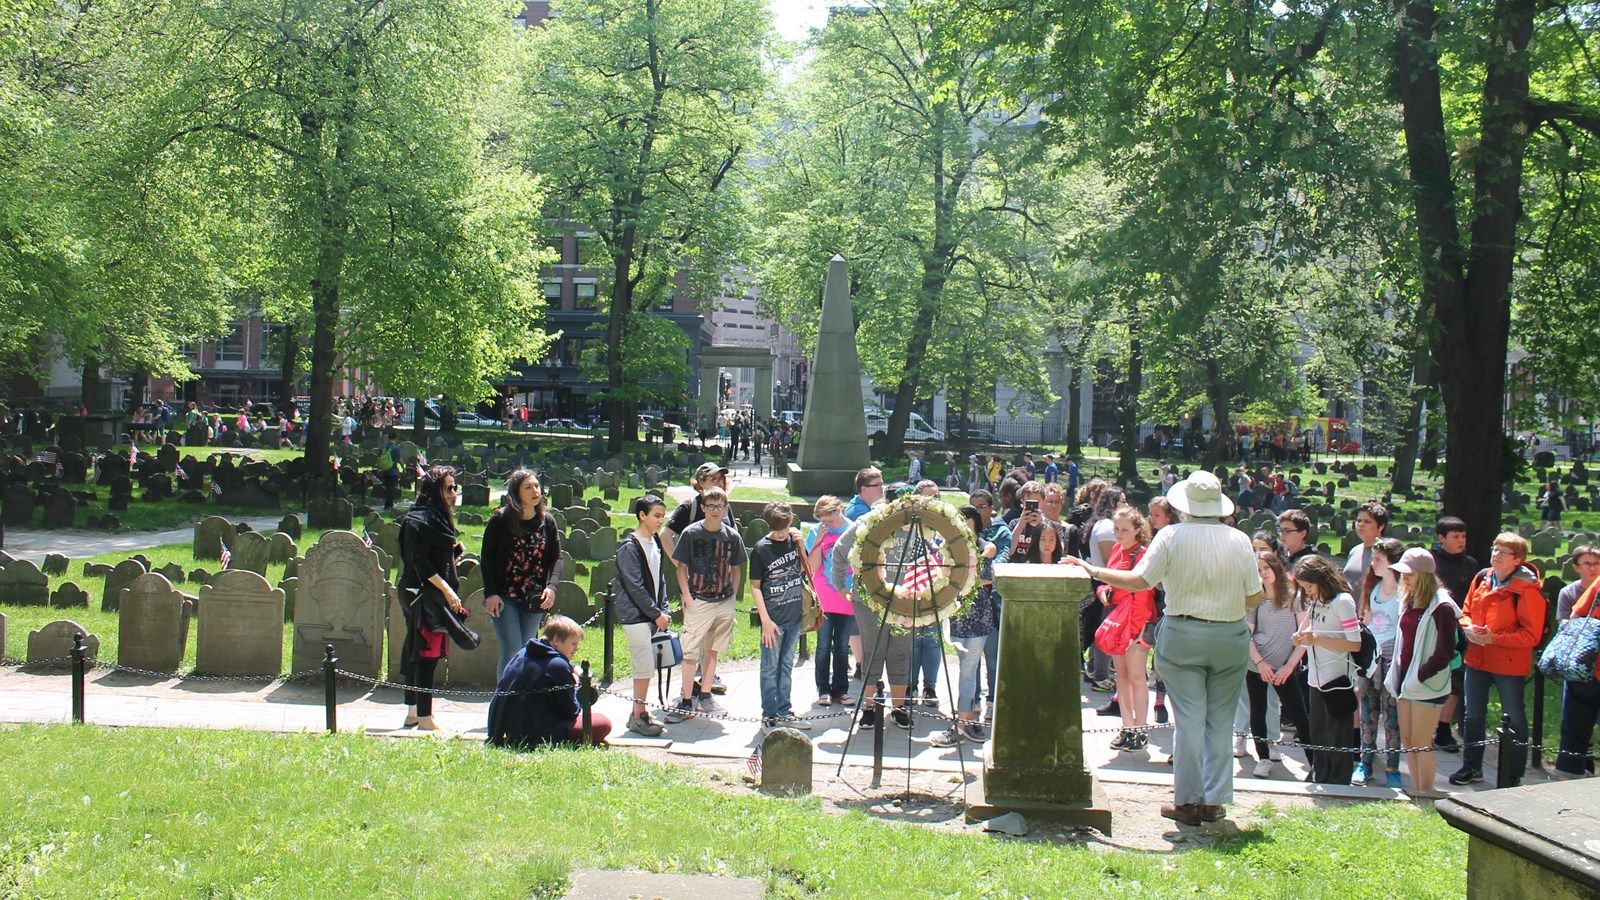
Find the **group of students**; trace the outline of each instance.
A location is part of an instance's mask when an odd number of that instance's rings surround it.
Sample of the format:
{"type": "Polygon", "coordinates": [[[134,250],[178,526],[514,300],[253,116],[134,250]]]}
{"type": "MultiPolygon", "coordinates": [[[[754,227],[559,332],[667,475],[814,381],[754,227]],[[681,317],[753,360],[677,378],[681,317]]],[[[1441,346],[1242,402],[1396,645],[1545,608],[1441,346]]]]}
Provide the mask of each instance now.
{"type": "MultiPolygon", "coordinates": [[[[1465,524],[1453,517],[1440,518],[1433,548],[1408,547],[1384,535],[1390,518],[1383,505],[1369,502],[1356,511],[1357,545],[1342,569],[1310,545],[1310,518],[1298,509],[1279,515],[1277,532],[1257,532],[1252,541],[1263,595],[1248,610],[1249,658],[1242,700],[1256,757],[1254,776],[1272,777],[1269,698],[1277,698],[1280,725],[1308,746],[1309,782],[1365,784],[1376,775],[1378,731],[1386,731],[1385,780],[1400,788],[1402,749],[1414,792],[1434,792],[1436,750],[1461,751],[1462,765],[1448,779],[1457,786],[1481,782],[1488,692],[1496,690],[1511,728],[1511,782],[1519,782],[1527,757],[1526,679],[1545,632],[1546,603],[1526,538],[1509,532],[1496,536],[1488,568],[1465,555],[1465,524]],[[1364,629],[1376,646],[1369,664],[1357,665],[1364,629]],[[1462,722],[1462,742],[1450,730],[1455,716],[1462,722]]],[[[811,585],[821,606],[814,673],[818,707],[854,705],[849,679],[864,679],[871,702],[857,719],[863,728],[877,727],[883,708],[894,725],[911,728],[911,705],[931,701],[944,643],[938,630],[889,630],[854,593],[848,557],[859,517],[886,498],[882,472],[871,466],[860,471],[849,504],[828,495],[814,505],[818,522],[803,535],[787,502],[768,503],[762,513],[768,532],[748,551],[729,513],[726,468],[707,462],[694,475],[695,494],[669,514],[662,498],[648,494],[632,504],[637,526],[619,546],[614,604],[632,660],[634,703],[626,728],[649,737],[695,714],[721,714],[717,661],[730,646],[740,568],[748,562],[751,592],[761,624],[761,707],[765,727],[810,728],[791,706],[793,656],[804,625],[804,590],[811,585]],[[669,628],[668,577],[683,600],[681,695],[660,722],[650,713],[649,687],[656,665],[652,638],[669,628]],[[888,702],[871,687],[888,669],[888,702]]],[[[994,697],[1001,598],[993,589],[994,562],[1054,564],[1082,557],[1094,568],[1132,572],[1157,531],[1178,518],[1162,497],[1141,513],[1116,486],[1094,478],[1080,488],[1068,512],[1064,485],[1031,480],[1019,469],[1002,480],[998,496],[980,488],[960,511],[979,540],[980,590],[948,624],[958,663],[953,725],[931,738],[935,746],[987,739],[982,699],[994,697]]],[[[583,630],[564,616],[546,616],[562,573],[559,534],[534,473],[520,469],[510,476],[505,504],[487,523],[481,553],[486,611],[501,642],[499,697],[490,706],[490,741],[517,744],[578,740],[575,682],[570,664],[583,630]]],[[[458,594],[454,470],[433,466],[419,479],[417,501],[402,521],[400,589],[409,602],[402,670],[408,689],[405,728],[434,729],[430,696],[435,669],[466,610],[458,594]]],[[[1112,747],[1124,752],[1144,749],[1151,710],[1149,656],[1162,611],[1159,584],[1137,591],[1101,584],[1082,605],[1086,676],[1117,695],[1107,706],[1124,724],[1112,747]],[[1094,640],[1107,616],[1115,620],[1121,641],[1094,640]]],[[[1591,746],[1600,702],[1599,671],[1593,681],[1566,683],[1558,777],[1592,774],[1591,746]]],[[[1600,548],[1582,546],[1572,553],[1580,577],[1558,599],[1558,619],[1599,615],[1600,548]]],[[[1167,721],[1157,672],[1154,721],[1167,721]]],[[[595,713],[591,732],[602,740],[612,725],[595,713]]],[[[928,480],[909,489],[937,495],[939,486],[928,480]]],[[[1241,738],[1234,756],[1250,752],[1241,738]]]]}

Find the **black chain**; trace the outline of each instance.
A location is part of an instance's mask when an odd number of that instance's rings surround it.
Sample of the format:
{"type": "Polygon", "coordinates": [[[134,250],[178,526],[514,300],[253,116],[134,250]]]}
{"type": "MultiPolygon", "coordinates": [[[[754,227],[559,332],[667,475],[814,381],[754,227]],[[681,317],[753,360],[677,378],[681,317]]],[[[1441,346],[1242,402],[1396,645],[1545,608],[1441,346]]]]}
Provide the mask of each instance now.
{"type": "Polygon", "coordinates": [[[423,688],[384,680],[336,668],[334,674],[353,680],[371,684],[377,687],[385,687],[434,696],[492,697],[523,696],[571,691],[579,686],[575,684],[561,685],[533,690],[511,691],[479,691],[460,689],[436,688],[423,688]]]}

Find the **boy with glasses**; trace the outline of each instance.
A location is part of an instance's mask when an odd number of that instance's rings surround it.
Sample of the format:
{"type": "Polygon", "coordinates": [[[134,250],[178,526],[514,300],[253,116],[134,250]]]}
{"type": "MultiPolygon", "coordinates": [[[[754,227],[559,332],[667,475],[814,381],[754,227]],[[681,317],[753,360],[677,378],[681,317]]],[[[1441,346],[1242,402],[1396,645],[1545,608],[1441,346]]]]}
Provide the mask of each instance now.
{"type": "Polygon", "coordinates": [[[1291,570],[1301,558],[1316,554],[1316,549],[1309,544],[1311,525],[1309,517],[1304,511],[1297,509],[1287,509],[1278,516],[1278,527],[1280,543],[1287,557],[1287,568],[1291,570]]]}

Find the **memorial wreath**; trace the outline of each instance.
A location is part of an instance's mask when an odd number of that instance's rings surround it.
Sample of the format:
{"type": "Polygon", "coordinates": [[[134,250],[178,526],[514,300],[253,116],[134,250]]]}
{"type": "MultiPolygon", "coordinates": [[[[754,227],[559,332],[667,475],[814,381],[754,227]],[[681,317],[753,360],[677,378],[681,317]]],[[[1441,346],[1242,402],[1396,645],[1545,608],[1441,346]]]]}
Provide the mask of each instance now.
{"type": "Polygon", "coordinates": [[[855,588],[861,599],[889,624],[904,627],[919,627],[952,617],[959,608],[961,598],[975,594],[977,587],[977,538],[958,509],[941,499],[912,494],[866,512],[856,524],[857,537],[847,557],[855,573],[855,588]],[[905,544],[893,584],[886,576],[890,551],[905,544]]]}

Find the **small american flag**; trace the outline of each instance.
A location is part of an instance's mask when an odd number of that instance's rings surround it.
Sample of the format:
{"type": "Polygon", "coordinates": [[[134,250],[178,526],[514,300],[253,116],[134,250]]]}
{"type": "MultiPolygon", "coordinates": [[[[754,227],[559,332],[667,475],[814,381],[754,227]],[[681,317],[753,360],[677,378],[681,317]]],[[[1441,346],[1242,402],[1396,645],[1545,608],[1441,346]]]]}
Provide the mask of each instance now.
{"type": "Polygon", "coordinates": [[[130,442],[130,449],[128,457],[128,460],[130,467],[137,464],[137,449],[136,442],[130,442]]]}
{"type": "Polygon", "coordinates": [[[188,481],[188,476],[184,469],[180,465],[175,467],[175,474],[180,481],[188,481]]]}
{"type": "Polygon", "coordinates": [[[228,569],[231,559],[231,551],[226,543],[222,541],[221,546],[221,551],[219,557],[221,568],[224,570],[228,569]]]}
{"type": "Polygon", "coordinates": [[[373,539],[370,530],[363,529],[363,539],[366,546],[371,547],[373,546],[373,539]]]}
{"type": "Polygon", "coordinates": [[[937,551],[929,551],[926,555],[912,564],[907,570],[902,581],[902,586],[914,591],[922,591],[931,589],[938,571],[943,567],[942,559],[937,551]]]}
{"type": "Polygon", "coordinates": [[[762,771],[762,758],[759,748],[749,756],[746,762],[748,770],[751,776],[759,778],[762,771]]]}
{"type": "Polygon", "coordinates": [[[223,490],[220,484],[213,483],[211,490],[215,496],[220,497],[223,495],[223,490]]]}
{"type": "Polygon", "coordinates": [[[332,459],[332,469],[336,471],[340,469],[341,464],[341,460],[336,454],[332,459]]]}

